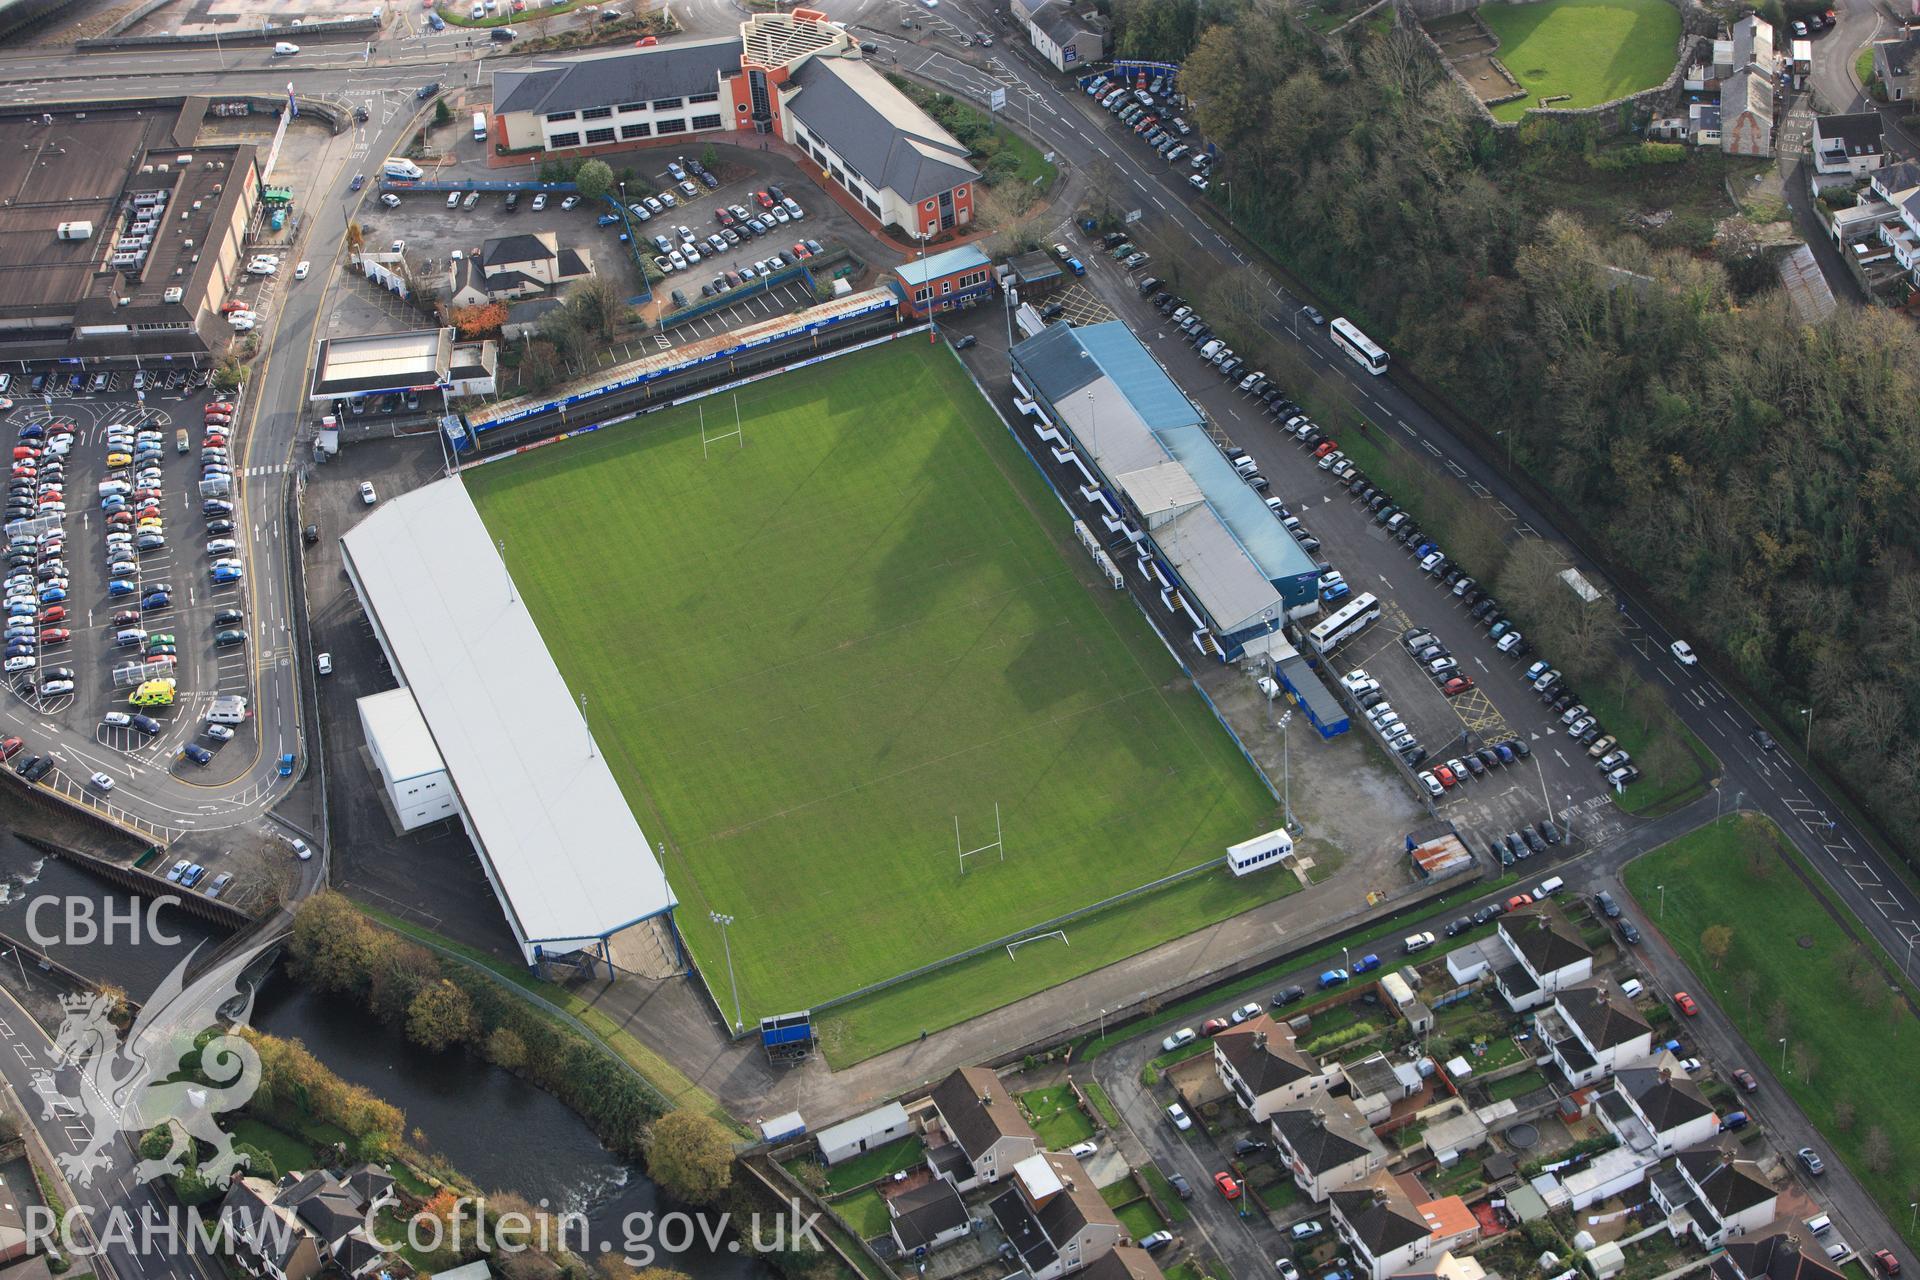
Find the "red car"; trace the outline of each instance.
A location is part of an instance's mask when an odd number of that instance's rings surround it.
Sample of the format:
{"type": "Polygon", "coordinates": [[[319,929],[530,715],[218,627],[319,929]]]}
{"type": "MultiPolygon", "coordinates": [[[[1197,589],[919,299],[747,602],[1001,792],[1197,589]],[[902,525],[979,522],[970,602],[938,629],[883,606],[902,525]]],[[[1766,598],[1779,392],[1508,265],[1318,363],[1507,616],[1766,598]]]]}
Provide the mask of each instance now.
{"type": "Polygon", "coordinates": [[[112,622],[117,626],[126,626],[136,624],[140,621],[142,615],[136,610],[124,610],[113,613],[112,622]]]}
{"type": "Polygon", "coordinates": [[[771,210],[774,206],[774,202],[768,193],[764,191],[753,192],[753,197],[763,209],[771,210]]]}
{"type": "Polygon", "coordinates": [[[21,750],[24,744],[22,738],[15,736],[11,736],[0,741],[0,760],[10,759],[21,750]]]}
{"type": "Polygon", "coordinates": [[[813,256],[811,251],[807,248],[804,242],[795,242],[791,247],[790,251],[795,258],[807,258],[813,256]]]}
{"type": "Polygon", "coordinates": [[[1674,1002],[1683,1014],[1690,1017],[1699,1015],[1699,1007],[1694,999],[1687,992],[1682,991],[1674,993],[1674,1002]]]}
{"type": "Polygon", "coordinates": [[[1210,1037],[1229,1029],[1233,1025],[1228,1019],[1220,1018],[1214,1018],[1206,1021],[1202,1027],[1202,1035],[1210,1037]]]}
{"type": "MultiPolygon", "coordinates": [[[[1899,1259],[1888,1249],[1878,1249],[1872,1252],[1872,1257],[1879,1271],[1885,1276],[1891,1277],[1900,1274],[1901,1266],[1899,1259]]],[[[9,739],[8,742],[17,742],[17,739],[9,739]]]]}
{"type": "Polygon", "coordinates": [[[1512,896],[1506,903],[1507,911],[1513,911],[1525,906],[1532,904],[1534,900],[1530,894],[1523,893],[1512,896]]]}
{"type": "Polygon", "coordinates": [[[1433,771],[1437,780],[1445,787],[1453,787],[1458,783],[1459,779],[1452,769],[1444,765],[1434,767],[1433,771]]]}
{"type": "Polygon", "coordinates": [[[210,432],[203,441],[203,447],[225,447],[227,443],[227,436],[215,432],[210,432]]]}
{"type": "Polygon", "coordinates": [[[46,623],[57,623],[66,620],[66,610],[64,606],[54,605],[44,610],[41,615],[41,622],[46,623]]]}
{"type": "Polygon", "coordinates": [[[28,446],[16,446],[13,451],[13,459],[17,462],[21,462],[36,459],[40,456],[40,450],[28,446]]]}
{"type": "Polygon", "coordinates": [[[1242,1193],[1242,1189],[1229,1172],[1222,1171],[1214,1175],[1213,1181],[1225,1199],[1231,1201],[1239,1198],[1242,1193]]]}
{"type": "Polygon", "coordinates": [[[47,645],[65,643],[70,639],[70,630],[63,628],[45,628],[40,633],[40,643],[47,645]]]}
{"type": "Polygon", "coordinates": [[[234,411],[234,406],[231,402],[217,401],[206,404],[205,410],[210,413],[230,413],[234,411]]]}
{"type": "Polygon", "coordinates": [[[1749,1071],[1743,1068],[1735,1068],[1732,1073],[1733,1078],[1743,1091],[1751,1093],[1757,1091],[1759,1087],[1757,1080],[1749,1071]]]}
{"type": "Polygon", "coordinates": [[[111,526],[120,527],[131,526],[134,522],[134,516],[128,511],[117,511],[110,514],[107,518],[106,523],[111,526]]]}
{"type": "Polygon", "coordinates": [[[46,430],[51,435],[71,435],[76,430],[72,424],[64,421],[55,421],[47,426],[46,430]]]}
{"type": "Polygon", "coordinates": [[[249,309],[249,304],[236,298],[223,304],[220,309],[222,314],[230,314],[249,309]]]}
{"type": "Polygon", "coordinates": [[[1446,681],[1442,688],[1443,693],[1448,697],[1458,696],[1474,688],[1475,682],[1472,677],[1462,676],[1456,676],[1446,681]]]}

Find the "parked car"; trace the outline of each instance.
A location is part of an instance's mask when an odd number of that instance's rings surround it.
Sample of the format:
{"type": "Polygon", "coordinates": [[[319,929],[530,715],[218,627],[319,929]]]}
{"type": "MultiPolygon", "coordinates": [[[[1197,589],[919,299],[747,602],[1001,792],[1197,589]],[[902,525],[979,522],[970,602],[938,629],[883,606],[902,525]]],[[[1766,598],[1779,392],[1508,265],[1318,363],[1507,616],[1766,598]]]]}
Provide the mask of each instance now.
{"type": "Polygon", "coordinates": [[[1684,991],[1675,992],[1673,999],[1675,1004],[1683,1014],[1689,1017],[1697,1016],[1700,1010],[1698,1004],[1690,994],[1684,991]]]}
{"type": "Polygon", "coordinates": [[[1167,1117],[1177,1130],[1185,1131],[1192,1128],[1192,1119],[1179,1103],[1169,1104],[1166,1110],[1167,1117]]]}
{"type": "Polygon", "coordinates": [[[1163,1051],[1172,1052],[1198,1039],[1199,1033],[1192,1027],[1183,1028],[1168,1036],[1163,1041],[1163,1051]]]}

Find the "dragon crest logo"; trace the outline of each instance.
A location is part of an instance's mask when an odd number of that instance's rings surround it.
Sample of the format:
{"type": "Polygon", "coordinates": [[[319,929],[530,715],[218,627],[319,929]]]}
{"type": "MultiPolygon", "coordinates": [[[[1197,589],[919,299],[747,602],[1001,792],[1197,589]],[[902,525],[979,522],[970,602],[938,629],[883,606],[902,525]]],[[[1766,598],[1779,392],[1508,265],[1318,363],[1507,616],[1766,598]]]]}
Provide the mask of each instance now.
{"type": "Polygon", "coordinates": [[[241,975],[269,943],[240,949],[188,983],[185,977],[198,946],[156,988],[123,1038],[111,1020],[111,1002],[96,993],[62,998],[65,1015],[53,1045],[57,1065],[77,1071],[78,1093],[64,1094],[52,1074],[37,1082],[45,1120],[59,1114],[85,1117],[90,1136],[82,1150],[57,1156],[64,1172],[76,1186],[91,1186],[96,1169],[112,1169],[114,1148],[122,1131],[131,1131],[135,1137],[168,1122],[173,1144],[163,1158],[140,1160],[133,1174],[139,1182],[186,1171],[190,1141],[197,1140],[214,1153],[198,1163],[201,1176],[219,1185],[247,1163],[215,1120],[218,1113],[244,1107],[260,1084],[261,1066],[256,1050],[237,1032],[251,1014],[254,991],[241,975]]]}

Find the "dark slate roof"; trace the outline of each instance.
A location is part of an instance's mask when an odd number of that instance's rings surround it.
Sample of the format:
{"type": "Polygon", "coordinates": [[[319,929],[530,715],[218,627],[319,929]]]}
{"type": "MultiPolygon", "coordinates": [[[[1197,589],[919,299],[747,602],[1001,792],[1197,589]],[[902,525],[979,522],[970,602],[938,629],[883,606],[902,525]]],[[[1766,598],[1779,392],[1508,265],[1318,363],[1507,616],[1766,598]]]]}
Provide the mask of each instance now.
{"type": "Polygon", "coordinates": [[[1501,934],[1538,974],[1551,973],[1584,959],[1591,959],[1593,953],[1569,927],[1554,914],[1523,910],[1501,918],[1500,927],[1501,934]]]}
{"type": "Polygon", "coordinates": [[[1565,1016],[1578,1026],[1590,1044],[1599,1049],[1615,1048],[1650,1031],[1650,1024],[1610,981],[1573,987],[1559,992],[1557,1001],[1565,1016]]]}
{"type": "Polygon", "coordinates": [[[888,1200],[888,1208],[894,1218],[893,1231],[903,1249],[909,1251],[930,1244],[939,1236],[968,1222],[968,1208],[950,1182],[935,1178],[920,1186],[888,1200]]]}
{"type": "Polygon", "coordinates": [[[251,1251],[284,1269],[303,1240],[311,1237],[302,1231],[286,1229],[273,1206],[271,1188],[261,1179],[240,1178],[233,1181],[222,1203],[219,1217],[231,1234],[243,1240],[251,1251]]]}
{"type": "Polygon", "coordinates": [[[562,246],[558,251],[556,274],[563,279],[588,274],[588,268],[576,249],[562,246]]]}
{"type": "Polygon", "coordinates": [[[1038,1139],[1020,1112],[1011,1094],[991,1069],[983,1067],[962,1067],[955,1070],[932,1091],[932,1098],[943,1120],[969,1158],[976,1161],[1002,1137],[1025,1137],[1038,1145],[1038,1139]]]}
{"type": "Polygon", "coordinates": [[[1330,1199],[1361,1246],[1376,1259],[1429,1236],[1432,1228],[1404,1196],[1391,1195],[1368,1187],[1353,1190],[1335,1192],[1330,1199]]]}
{"type": "Polygon", "coordinates": [[[1092,30],[1089,26],[1079,20],[1066,0],[1049,0],[1033,11],[1030,20],[1032,24],[1045,32],[1056,45],[1064,46],[1072,42],[1079,34],[1092,30]]]}
{"type": "Polygon", "coordinates": [[[1841,1280],[1841,1273],[1831,1267],[1817,1249],[1811,1252],[1803,1251],[1800,1241],[1785,1231],[1759,1238],[1743,1239],[1726,1243],[1724,1256],[1745,1280],[1841,1280]]]}
{"type": "Polygon", "coordinates": [[[1555,1049],[1570,1072],[1580,1075],[1592,1070],[1597,1064],[1591,1053],[1577,1037],[1569,1036],[1555,1042],[1555,1049]]]}
{"type": "Polygon", "coordinates": [[[290,1185],[283,1185],[278,1198],[280,1205],[290,1209],[322,1239],[331,1245],[348,1235],[364,1221],[357,1195],[326,1171],[315,1171],[304,1175],[290,1185]]]}
{"type": "Polygon", "coordinates": [[[1815,128],[1819,139],[1838,141],[1843,144],[1847,155],[1875,155],[1882,150],[1883,128],[1880,115],[1875,111],[1815,117],[1815,128]]]}
{"type": "Polygon", "coordinates": [[[1721,85],[1721,109],[1723,120],[1731,121],[1744,112],[1750,113],[1764,121],[1771,122],[1773,118],[1772,79],[1755,69],[1735,73],[1721,85]]]}
{"type": "Polygon", "coordinates": [[[1028,1271],[1035,1272],[1046,1269],[1057,1259],[1058,1253],[1016,1187],[1009,1188],[990,1202],[989,1209],[1000,1231],[1019,1254],[1028,1271]]]}
{"type": "Polygon", "coordinates": [[[1876,56],[1884,55],[1884,59],[1892,75],[1902,78],[1906,75],[1920,49],[1920,28],[1910,28],[1899,35],[1873,42],[1876,56]]]}
{"type": "Polygon", "coordinates": [[[1871,179],[1872,188],[1888,199],[1898,194],[1920,186],[1920,164],[1913,161],[1900,161],[1875,172],[1871,179]]]}
{"type": "Polygon", "coordinates": [[[566,305],[559,297],[544,296],[511,303],[507,310],[507,323],[515,325],[535,323],[550,312],[566,305]]]}
{"type": "Polygon", "coordinates": [[[462,259],[454,265],[452,293],[457,294],[469,288],[486,293],[489,287],[485,274],[477,258],[470,256],[462,259]]]}
{"type": "Polygon", "coordinates": [[[1656,1131],[1666,1131],[1712,1113],[1712,1108],[1691,1078],[1681,1075],[1668,1075],[1659,1070],[1643,1068],[1620,1073],[1621,1084],[1632,1094],[1639,1109],[1656,1131]]]}
{"type": "Polygon", "coordinates": [[[541,237],[532,233],[522,233],[508,236],[489,239],[483,242],[479,257],[483,265],[489,268],[531,262],[544,262],[553,258],[556,254],[541,237]]]}
{"type": "Polygon", "coordinates": [[[1682,1153],[1677,1159],[1699,1191],[1701,1199],[1721,1220],[1754,1207],[1777,1194],[1760,1174],[1755,1162],[1736,1158],[1730,1159],[1718,1147],[1701,1147],[1682,1153]]]}
{"type": "Polygon", "coordinates": [[[1057,324],[1048,326],[1039,333],[1017,344],[1015,349],[1021,370],[1030,386],[1056,404],[1102,377],[1103,372],[1096,361],[1084,357],[1082,347],[1071,325],[1057,324]]]}
{"type": "Polygon", "coordinates": [[[498,71],[494,76],[494,108],[497,113],[530,112],[544,114],[717,91],[721,74],[739,71],[743,46],[738,36],[713,39],[670,42],[651,47],[535,64],[526,70],[498,71]]]}
{"type": "Polygon", "coordinates": [[[1366,1154],[1368,1148],[1325,1123],[1323,1116],[1306,1107],[1278,1111],[1271,1117],[1273,1125],[1295,1157],[1312,1175],[1342,1166],[1366,1154]]]}
{"type": "Polygon", "coordinates": [[[347,1186],[358,1196],[363,1205],[370,1204],[389,1194],[396,1183],[393,1175],[376,1165],[367,1162],[347,1171],[344,1180],[347,1186]]]}
{"type": "Polygon", "coordinates": [[[855,59],[815,57],[805,61],[791,79],[799,91],[788,96],[784,107],[873,187],[890,189],[907,201],[924,200],[977,177],[961,144],[864,62],[855,59]]]}
{"type": "Polygon", "coordinates": [[[1256,1096],[1294,1083],[1319,1072],[1296,1048],[1294,1038],[1267,1015],[1263,1014],[1214,1038],[1214,1046],[1256,1096]]]}

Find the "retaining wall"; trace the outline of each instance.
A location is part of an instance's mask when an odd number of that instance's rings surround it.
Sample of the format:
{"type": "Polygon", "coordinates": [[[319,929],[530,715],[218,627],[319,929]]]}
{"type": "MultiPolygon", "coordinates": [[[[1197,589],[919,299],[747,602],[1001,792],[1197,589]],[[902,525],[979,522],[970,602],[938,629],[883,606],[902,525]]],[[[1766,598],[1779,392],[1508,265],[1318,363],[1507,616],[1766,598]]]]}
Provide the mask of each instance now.
{"type": "Polygon", "coordinates": [[[251,46],[276,43],[283,40],[308,41],[327,36],[364,35],[370,40],[378,36],[383,28],[378,8],[372,17],[305,23],[299,27],[283,26],[254,28],[222,33],[198,32],[129,36],[121,34],[135,23],[156,11],[171,0],[148,0],[119,21],[105,35],[77,40],[74,47],[80,50],[198,48],[233,45],[251,46]]]}
{"type": "Polygon", "coordinates": [[[22,834],[18,837],[31,846],[73,864],[145,898],[174,897],[180,909],[188,914],[234,930],[246,930],[254,924],[252,917],[230,905],[183,888],[161,876],[118,864],[29,835],[22,834]]]}

